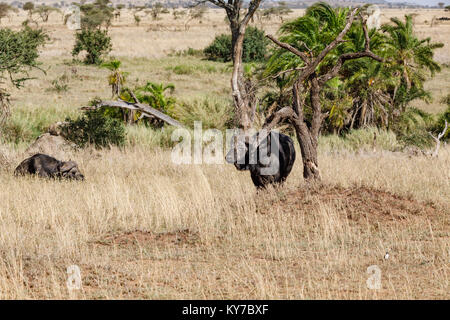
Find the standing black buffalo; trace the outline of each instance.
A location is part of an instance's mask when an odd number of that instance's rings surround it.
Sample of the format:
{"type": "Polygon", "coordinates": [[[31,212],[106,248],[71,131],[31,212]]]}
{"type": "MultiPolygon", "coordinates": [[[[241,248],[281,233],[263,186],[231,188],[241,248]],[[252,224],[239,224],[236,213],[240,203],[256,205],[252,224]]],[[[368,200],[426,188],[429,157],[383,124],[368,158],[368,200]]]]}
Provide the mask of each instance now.
{"type": "Polygon", "coordinates": [[[84,175],[80,171],[76,163],[72,161],[64,162],[44,154],[37,154],[27,159],[26,159],[16,168],[15,173],[16,176],[28,174],[36,174],[41,177],[48,178],[59,178],[80,180],[84,180],[84,175]]]}
{"type": "MultiPolygon", "coordinates": [[[[238,170],[249,170],[254,184],[257,188],[264,188],[269,184],[279,184],[284,182],[290,173],[295,162],[296,154],[293,142],[291,138],[283,134],[273,131],[268,135],[264,140],[260,142],[258,147],[250,148],[255,144],[235,136],[232,142],[232,149],[227,153],[226,158],[227,162],[235,165],[238,170]]],[[[252,141],[254,142],[257,136],[253,136],[252,141]]]]}

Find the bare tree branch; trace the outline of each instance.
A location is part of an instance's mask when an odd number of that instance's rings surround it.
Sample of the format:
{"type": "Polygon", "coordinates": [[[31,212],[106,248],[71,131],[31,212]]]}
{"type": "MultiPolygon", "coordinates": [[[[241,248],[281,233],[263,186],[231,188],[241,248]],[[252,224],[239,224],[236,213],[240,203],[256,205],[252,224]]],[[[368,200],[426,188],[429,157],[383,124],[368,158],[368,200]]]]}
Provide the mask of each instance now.
{"type": "Polygon", "coordinates": [[[344,63],[349,60],[358,59],[364,57],[369,57],[379,62],[384,62],[383,58],[379,57],[380,56],[374,54],[370,49],[370,38],[367,27],[366,20],[360,13],[359,15],[364,33],[365,41],[365,48],[364,52],[350,53],[344,54],[340,56],[337,62],[333,68],[319,79],[320,84],[322,85],[336,76],[337,76],[344,63]]]}
{"type": "Polygon", "coordinates": [[[346,25],[336,38],[328,45],[327,45],[317,57],[315,61],[317,61],[317,65],[324,59],[327,54],[331,51],[339,44],[343,42],[343,39],[351,27],[354,21],[355,17],[359,10],[359,8],[355,8],[350,14],[347,19],[346,25]]]}
{"type": "Polygon", "coordinates": [[[157,118],[173,126],[182,128],[184,126],[176,120],[158,110],[153,108],[148,105],[139,103],[129,103],[125,101],[119,100],[121,101],[102,101],[98,102],[95,106],[91,106],[80,108],[83,110],[94,110],[105,106],[112,107],[128,109],[134,111],[138,111],[147,117],[152,118],[157,118]]]}
{"type": "Polygon", "coordinates": [[[441,141],[440,141],[444,136],[448,129],[448,123],[445,119],[445,125],[444,129],[441,133],[440,132],[436,138],[430,131],[429,133],[433,139],[434,139],[436,143],[436,147],[434,153],[433,151],[432,157],[437,157],[439,152],[440,146],[441,141]]]}
{"type": "Polygon", "coordinates": [[[262,0],[252,0],[249,5],[249,7],[241,23],[241,25],[245,25],[246,26],[249,22],[258,8],[262,0]]]}
{"type": "Polygon", "coordinates": [[[322,76],[320,78],[320,84],[322,85],[331,79],[337,76],[345,61],[352,60],[364,57],[369,57],[377,61],[382,62],[383,60],[382,58],[369,51],[367,52],[348,53],[341,55],[336,63],[332,69],[328,72],[322,76]]]}
{"type": "Polygon", "coordinates": [[[286,119],[291,119],[294,115],[293,109],[290,107],[285,107],[273,113],[268,117],[267,117],[262,129],[267,129],[265,130],[270,131],[273,129],[281,122],[286,119]]]}
{"type": "Polygon", "coordinates": [[[298,56],[306,63],[308,63],[309,59],[308,55],[307,55],[303,52],[302,52],[290,45],[286,43],[284,43],[275,38],[274,36],[270,35],[266,35],[267,39],[268,38],[280,47],[285,49],[298,56]]]}
{"type": "Polygon", "coordinates": [[[219,7],[223,8],[227,10],[234,10],[234,7],[231,5],[227,3],[223,0],[197,0],[195,5],[194,6],[200,5],[205,3],[209,2],[219,7]]]}
{"type": "Polygon", "coordinates": [[[265,141],[268,136],[273,129],[281,122],[286,119],[291,120],[295,115],[291,107],[284,107],[276,112],[272,113],[266,120],[261,131],[259,131],[258,135],[258,139],[254,141],[253,145],[254,151],[264,141],[265,141]]]}

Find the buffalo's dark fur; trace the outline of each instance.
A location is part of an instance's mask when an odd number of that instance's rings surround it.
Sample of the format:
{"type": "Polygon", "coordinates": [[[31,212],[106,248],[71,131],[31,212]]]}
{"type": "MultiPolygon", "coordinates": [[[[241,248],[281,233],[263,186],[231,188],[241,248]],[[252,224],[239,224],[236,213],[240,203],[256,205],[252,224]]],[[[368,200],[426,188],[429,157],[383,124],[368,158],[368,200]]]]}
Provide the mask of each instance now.
{"type": "Polygon", "coordinates": [[[31,175],[35,174],[40,177],[47,178],[72,179],[79,180],[84,180],[84,175],[80,171],[76,163],[72,161],[63,162],[44,154],[36,154],[31,157],[26,159],[16,168],[15,173],[16,176],[31,174],[31,175]]]}
{"type": "Polygon", "coordinates": [[[242,149],[240,157],[235,145],[226,157],[227,162],[233,163],[238,170],[249,170],[254,184],[257,188],[264,188],[270,184],[279,184],[284,182],[290,173],[293,167],[295,161],[296,155],[294,144],[291,138],[283,134],[273,131],[266,139],[265,143],[268,155],[272,155],[272,158],[268,164],[262,164],[260,160],[260,150],[261,144],[252,155],[252,159],[256,159],[256,161],[251,161],[250,160],[249,142],[245,142],[245,157],[244,159],[242,149]],[[262,173],[262,170],[271,166],[274,160],[279,160],[279,166],[274,175],[266,175],[262,173]]]}

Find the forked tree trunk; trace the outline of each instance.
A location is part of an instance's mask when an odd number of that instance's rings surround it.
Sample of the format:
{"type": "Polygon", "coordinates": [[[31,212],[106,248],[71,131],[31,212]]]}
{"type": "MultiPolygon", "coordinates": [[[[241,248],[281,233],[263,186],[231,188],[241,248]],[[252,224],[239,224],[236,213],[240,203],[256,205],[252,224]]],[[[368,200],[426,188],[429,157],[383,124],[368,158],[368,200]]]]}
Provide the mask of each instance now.
{"type": "Polygon", "coordinates": [[[300,146],[302,156],[303,170],[303,176],[305,180],[310,181],[316,181],[321,180],[321,177],[318,164],[317,147],[317,137],[313,137],[310,131],[305,124],[299,124],[295,123],[294,125],[298,142],[300,146]]]}
{"type": "Polygon", "coordinates": [[[243,62],[243,44],[247,25],[242,23],[231,22],[230,26],[232,34],[232,48],[233,70],[231,82],[232,95],[235,109],[236,121],[240,127],[246,131],[252,127],[252,107],[253,101],[251,101],[251,93],[247,92],[246,81],[244,77],[243,62]]]}
{"type": "Polygon", "coordinates": [[[232,94],[235,111],[236,121],[240,128],[246,131],[251,128],[254,116],[255,108],[253,89],[248,85],[248,81],[244,76],[242,56],[243,52],[243,44],[246,29],[250,21],[261,4],[262,0],[251,0],[247,2],[248,6],[242,18],[241,17],[241,10],[244,4],[245,0],[195,0],[199,4],[207,1],[217,6],[225,9],[230,26],[232,38],[232,49],[233,71],[231,82],[232,94]]]}
{"type": "Polygon", "coordinates": [[[315,72],[310,75],[309,82],[311,83],[310,96],[310,102],[312,110],[312,115],[311,124],[308,126],[304,119],[304,113],[303,108],[305,103],[300,96],[299,82],[295,84],[293,93],[294,97],[294,101],[293,110],[296,112],[297,116],[293,123],[301,150],[303,167],[303,176],[306,181],[316,181],[321,180],[321,178],[318,161],[318,139],[323,120],[323,116],[321,111],[320,96],[320,86],[317,78],[317,74],[315,72]]]}
{"type": "MultiPolygon", "coordinates": [[[[327,114],[322,112],[320,98],[320,94],[327,82],[338,75],[344,63],[349,60],[358,59],[364,57],[369,57],[382,63],[383,59],[370,51],[370,39],[366,24],[366,19],[360,15],[365,38],[365,46],[364,51],[360,52],[348,53],[342,54],[334,65],[326,73],[319,75],[316,70],[319,65],[334,48],[344,41],[344,37],[350,29],[359,10],[360,9],[356,8],[349,12],[345,26],[336,38],[329,44],[316,56],[312,57],[308,54],[293,47],[290,44],[281,42],[272,36],[268,35],[267,37],[280,47],[291,52],[299,57],[303,60],[304,64],[301,72],[293,86],[293,102],[291,114],[285,110],[281,110],[293,123],[301,150],[304,170],[303,175],[306,181],[316,181],[321,179],[318,163],[317,151],[319,134],[323,121],[327,114]],[[309,91],[310,103],[310,107],[312,110],[312,117],[309,124],[304,115],[305,100],[307,91],[309,91]]],[[[281,114],[277,117],[271,115],[271,118],[277,119],[281,118],[281,114]]]]}

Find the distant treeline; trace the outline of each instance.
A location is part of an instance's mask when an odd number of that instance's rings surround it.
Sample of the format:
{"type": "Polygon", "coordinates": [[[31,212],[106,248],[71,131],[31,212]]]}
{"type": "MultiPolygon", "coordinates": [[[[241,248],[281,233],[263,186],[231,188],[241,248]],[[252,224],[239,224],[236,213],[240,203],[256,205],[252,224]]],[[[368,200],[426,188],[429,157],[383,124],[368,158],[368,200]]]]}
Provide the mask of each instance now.
{"type": "MultiPolygon", "coordinates": [[[[341,1],[334,0],[330,1],[324,1],[336,7],[354,6],[366,4],[375,4],[383,8],[439,8],[439,6],[422,5],[403,2],[396,2],[394,3],[383,0],[353,0],[341,1]]],[[[196,0],[137,0],[133,1],[117,0],[112,0],[114,6],[121,4],[125,6],[125,8],[130,8],[136,6],[145,6],[150,7],[156,3],[160,3],[169,8],[187,7],[194,4],[196,0]]],[[[279,2],[284,2],[289,8],[296,9],[302,9],[307,8],[319,0],[266,0],[261,4],[261,8],[268,8],[278,6],[279,2]]],[[[69,0],[63,1],[53,0],[42,1],[41,5],[44,4],[59,8],[69,7],[74,1],[69,0]]],[[[9,4],[17,8],[22,8],[27,1],[14,0],[16,1],[9,1],[9,4]]],[[[215,6],[211,4],[207,4],[208,7],[214,8],[215,6]]],[[[88,0],[87,3],[92,2],[88,0]]]]}

